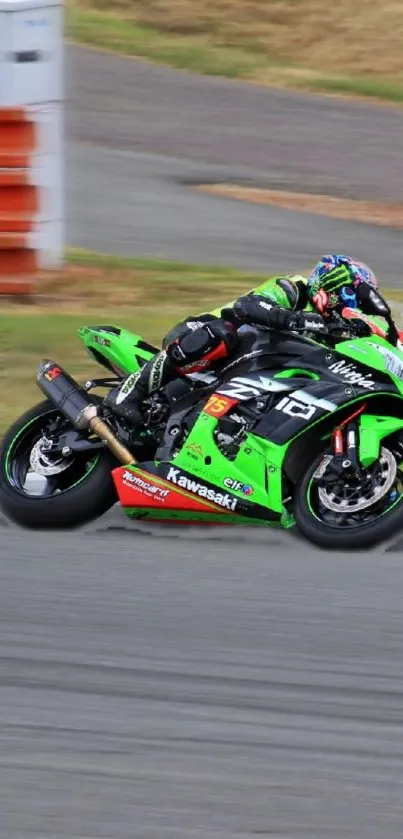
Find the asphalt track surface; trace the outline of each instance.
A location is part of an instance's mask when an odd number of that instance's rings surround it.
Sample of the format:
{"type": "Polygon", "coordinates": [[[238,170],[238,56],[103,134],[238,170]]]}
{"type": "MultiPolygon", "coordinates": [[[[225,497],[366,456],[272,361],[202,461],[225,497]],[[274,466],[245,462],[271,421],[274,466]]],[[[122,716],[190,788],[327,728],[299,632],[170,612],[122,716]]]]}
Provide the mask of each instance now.
{"type": "MultiPolygon", "coordinates": [[[[0,593],[0,839],[319,839],[402,839],[403,785],[402,545],[397,539],[387,548],[348,557],[314,550],[290,534],[201,531],[130,530],[116,509],[103,520],[77,533],[26,533],[0,520],[0,593]]],[[[275,125],[278,154],[285,140],[279,136],[282,113],[306,126],[304,177],[310,182],[316,170],[318,189],[330,176],[325,165],[311,154],[308,137],[316,113],[317,127],[326,123],[320,108],[333,113],[342,146],[356,131],[352,108],[358,107],[358,123],[372,127],[361,166],[369,159],[378,190],[398,188],[397,149],[393,163],[393,126],[397,132],[401,112],[245,88],[178,75],[178,91],[168,71],[69,50],[70,60],[81,79],[76,127],[69,120],[71,167],[73,243],[110,247],[133,253],[132,231],[143,255],[151,246],[152,204],[158,217],[156,251],[171,241],[172,255],[189,256],[202,218],[204,232],[196,257],[208,261],[229,258],[225,247],[244,229],[237,255],[253,258],[252,226],[264,256],[263,226],[273,238],[265,209],[238,208],[188,193],[170,174],[186,165],[191,176],[209,166],[248,166],[248,154],[262,173],[268,126],[275,125]],[[176,197],[169,213],[177,227],[176,239],[168,225],[168,198],[176,197]],[[217,226],[216,237],[209,233],[205,212],[217,226]],[[195,221],[182,208],[197,208],[195,221]],[[340,126],[340,114],[345,114],[345,133],[340,126]],[[219,225],[228,217],[224,236],[219,225]],[[208,127],[206,116],[216,102],[208,127]],[[159,217],[156,206],[167,202],[159,217]],[[388,148],[381,156],[379,140],[388,148]]],[[[366,173],[351,178],[340,161],[333,177],[362,190],[366,173]]],[[[305,247],[312,254],[321,220],[315,219],[305,247]]],[[[360,236],[375,244],[374,231],[355,225],[360,236]]],[[[301,232],[301,218],[285,212],[283,218],[301,232]]],[[[378,247],[395,234],[376,231],[378,247]]]]}
{"type": "Polygon", "coordinates": [[[375,552],[351,556],[321,553],[284,536],[247,540],[243,532],[226,536],[146,535],[123,530],[106,530],[106,521],[75,534],[31,535],[3,526],[0,583],[2,646],[0,661],[0,836],[5,839],[190,839],[256,839],[259,835],[281,839],[400,839],[402,832],[403,737],[402,730],[403,666],[401,657],[403,568],[400,552],[375,552]]]}
{"type": "Polygon", "coordinates": [[[275,91],[213,78],[200,78],[191,74],[69,46],[66,58],[68,90],[67,134],[68,244],[128,255],[136,254],[270,271],[299,270],[312,264],[321,252],[338,251],[352,253],[370,263],[388,286],[401,284],[401,232],[268,207],[254,206],[195,192],[188,183],[227,180],[361,198],[400,200],[403,192],[403,168],[401,164],[403,109],[289,92],[275,91]]]}

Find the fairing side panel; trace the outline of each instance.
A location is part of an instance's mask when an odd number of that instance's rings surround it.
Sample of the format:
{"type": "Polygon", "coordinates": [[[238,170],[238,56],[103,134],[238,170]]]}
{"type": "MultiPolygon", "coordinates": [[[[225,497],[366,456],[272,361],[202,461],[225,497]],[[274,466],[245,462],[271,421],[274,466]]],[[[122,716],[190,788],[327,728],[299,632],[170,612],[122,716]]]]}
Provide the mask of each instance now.
{"type": "Polygon", "coordinates": [[[109,369],[124,376],[133,373],[139,372],[144,364],[152,358],[157,350],[143,340],[141,336],[119,327],[106,325],[104,326],[89,326],[81,327],[78,331],[78,336],[83,342],[92,357],[109,369]]]}

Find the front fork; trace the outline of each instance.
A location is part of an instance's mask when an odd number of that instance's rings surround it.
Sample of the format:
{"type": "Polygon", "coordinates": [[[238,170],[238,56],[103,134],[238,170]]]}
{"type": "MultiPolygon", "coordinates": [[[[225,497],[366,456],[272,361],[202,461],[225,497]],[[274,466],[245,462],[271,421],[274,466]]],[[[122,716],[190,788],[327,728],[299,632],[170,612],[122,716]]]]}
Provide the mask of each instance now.
{"type": "Polygon", "coordinates": [[[403,430],[403,420],[392,417],[382,417],[365,413],[367,405],[365,403],[353,414],[340,424],[333,433],[331,440],[333,456],[332,471],[337,471],[339,477],[344,473],[357,474],[368,468],[379,459],[382,441],[389,436],[403,430]]]}
{"type": "Polygon", "coordinates": [[[344,474],[351,474],[358,475],[361,471],[360,454],[359,450],[360,444],[360,438],[359,419],[367,407],[364,403],[360,408],[342,422],[334,431],[331,438],[331,445],[333,454],[333,458],[329,466],[329,471],[333,474],[335,478],[339,478],[344,474]]]}

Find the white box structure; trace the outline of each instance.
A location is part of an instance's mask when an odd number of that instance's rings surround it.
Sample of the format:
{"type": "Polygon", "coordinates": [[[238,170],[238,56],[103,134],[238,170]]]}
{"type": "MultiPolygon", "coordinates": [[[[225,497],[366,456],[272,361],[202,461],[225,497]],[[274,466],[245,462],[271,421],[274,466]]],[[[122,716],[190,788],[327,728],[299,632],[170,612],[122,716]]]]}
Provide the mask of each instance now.
{"type": "Polygon", "coordinates": [[[61,266],[63,258],[64,238],[63,165],[63,8],[61,0],[0,0],[0,293],[31,293],[34,275],[41,269],[61,266]]]}

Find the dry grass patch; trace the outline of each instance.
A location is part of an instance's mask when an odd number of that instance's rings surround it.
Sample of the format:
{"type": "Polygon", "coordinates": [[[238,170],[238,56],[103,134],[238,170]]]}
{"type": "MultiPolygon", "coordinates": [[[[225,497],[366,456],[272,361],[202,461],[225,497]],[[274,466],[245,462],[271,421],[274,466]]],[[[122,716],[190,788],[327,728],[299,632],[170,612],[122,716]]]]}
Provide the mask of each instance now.
{"type": "Polygon", "coordinates": [[[318,194],[309,194],[259,188],[245,187],[233,184],[213,184],[196,187],[201,191],[223,197],[255,204],[276,206],[285,209],[307,212],[319,215],[399,229],[403,229],[403,203],[394,203],[347,199],[318,194]]]}
{"type": "Polygon", "coordinates": [[[96,9],[117,14],[142,26],[151,27],[163,33],[189,37],[201,36],[217,47],[239,48],[263,55],[269,61],[319,72],[322,76],[387,77],[392,80],[403,82],[402,52],[403,46],[403,4],[398,0],[385,0],[381,4],[368,0],[339,0],[333,3],[320,0],[198,0],[91,0],[76,0],[76,6],[83,10],[96,9]]]}

